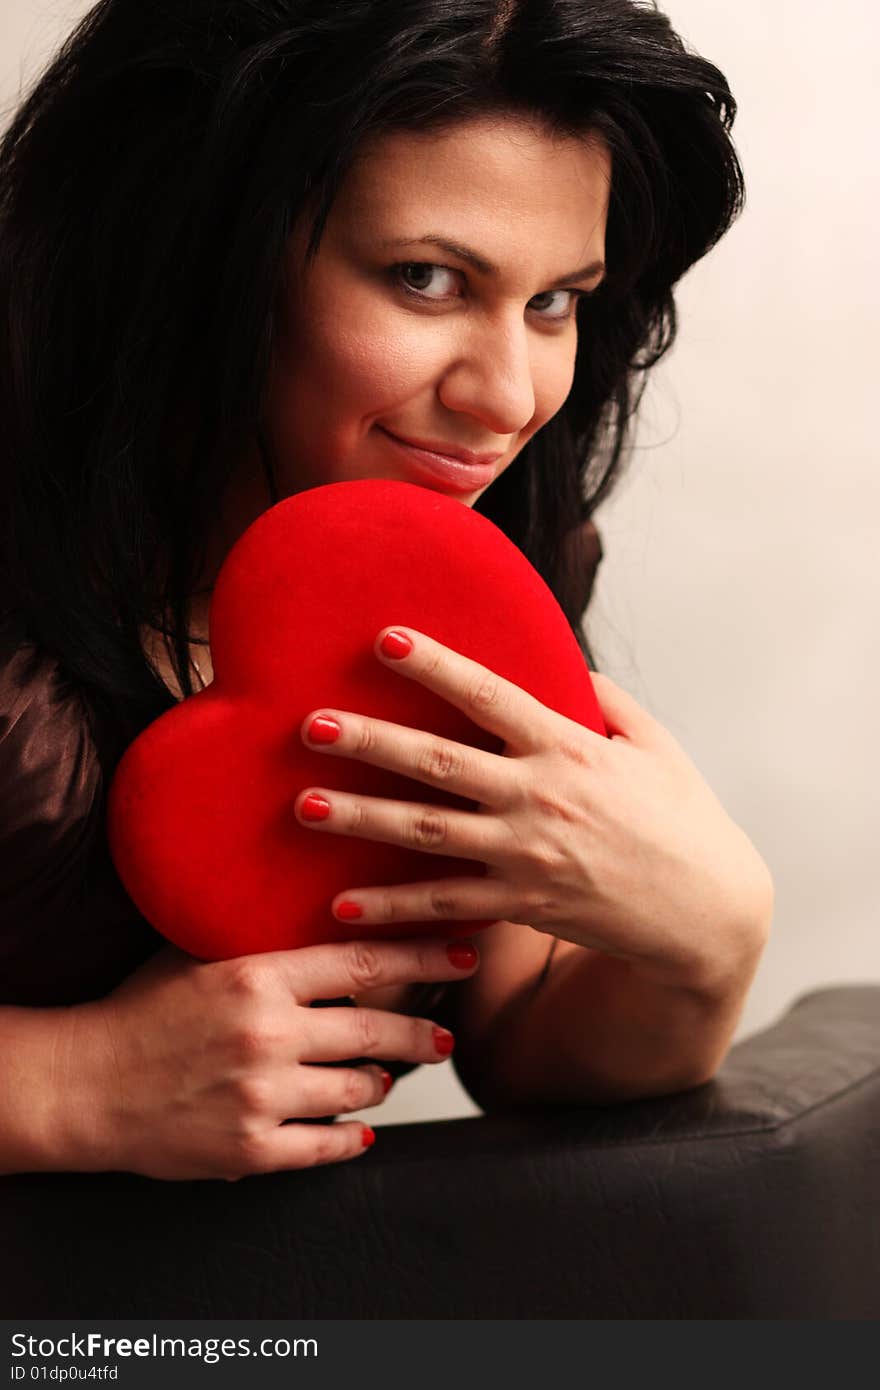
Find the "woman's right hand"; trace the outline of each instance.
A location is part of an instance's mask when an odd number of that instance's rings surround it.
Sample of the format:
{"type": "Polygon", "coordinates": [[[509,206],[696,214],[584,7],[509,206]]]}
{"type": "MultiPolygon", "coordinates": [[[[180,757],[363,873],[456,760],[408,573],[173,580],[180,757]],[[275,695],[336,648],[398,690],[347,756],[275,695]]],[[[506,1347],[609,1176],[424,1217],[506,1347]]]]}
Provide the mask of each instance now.
{"type": "Polygon", "coordinates": [[[350,1159],[364,1152],[365,1127],[359,1122],[284,1124],[286,1119],[333,1116],[382,1102],[385,1094],[380,1066],[314,1066],[363,1056],[417,1063],[441,1062],[448,1054],[437,1050],[431,1021],[367,1007],[310,1007],[311,1000],[332,999],[384,986],[467,978],[478,966],[462,969],[451,964],[445,943],[429,937],[332,943],[249,955],[226,961],[204,963],[171,945],[164,946],[106,997],[72,1009],[68,1057],[88,1072],[89,1098],[88,1131],[75,1167],[92,1171],[124,1171],[167,1180],[214,1179],[233,1181],[252,1174],[307,1167],[350,1159]]]}

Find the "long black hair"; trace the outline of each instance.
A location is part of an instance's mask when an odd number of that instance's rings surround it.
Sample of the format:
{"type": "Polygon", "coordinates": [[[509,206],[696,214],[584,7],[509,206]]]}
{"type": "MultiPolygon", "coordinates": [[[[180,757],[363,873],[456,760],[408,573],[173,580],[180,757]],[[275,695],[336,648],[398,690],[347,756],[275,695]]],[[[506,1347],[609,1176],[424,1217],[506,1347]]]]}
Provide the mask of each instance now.
{"type": "Polygon", "coordinates": [[[581,624],[597,560],[585,547],[589,518],[621,472],[646,372],[670,347],[677,331],[673,286],[725,231],[743,206],[742,172],[729,134],[737,108],[722,71],[688,49],[655,4],[639,0],[132,0],[100,0],[77,26],[14,114],[0,149],[0,601],[31,642],[50,652],[105,712],[128,711],[127,737],[169,702],[140,645],[143,624],[169,631],[180,687],[190,694],[186,617],[210,522],[235,464],[256,439],[271,477],[261,420],[273,348],[273,311],[286,243],[304,208],[312,215],[314,252],[341,179],[365,137],[387,129],[440,127],[490,112],[537,115],[552,132],[601,135],[613,157],[604,283],[580,308],[575,378],[568,400],[475,505],[514,541],[548,582],[594,666],[581,624]]]}

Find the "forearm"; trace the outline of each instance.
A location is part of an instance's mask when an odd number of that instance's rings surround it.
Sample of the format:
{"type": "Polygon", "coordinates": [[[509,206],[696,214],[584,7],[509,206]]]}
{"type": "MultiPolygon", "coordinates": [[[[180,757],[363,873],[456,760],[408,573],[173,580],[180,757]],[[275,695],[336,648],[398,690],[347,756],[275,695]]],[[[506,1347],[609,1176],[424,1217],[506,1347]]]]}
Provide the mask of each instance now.
{"type": "Polygon", "coordinates": [[[546,978],[537,989],[525,992],[498,1015],[489,1038],[485,1039],[472,1088],[480,1104],[489,1109],[539,1104],[608,1104],[688,1089],[711,1078],[727,1052],[767,934],[756,928],[754,941],[725,978],[701,983],[663,981],[627,961],[562,942],[546,978]]]}
{"type": "Polygon", "coordinates": [[[79,1010],[72,1008],[29,1008],[0,1006],[0,1175],[23,1172],[54,1171],[89,1168],[89,1128],[95,1121],[95,1096],[89,1093],[91,1058],[77,1051],[79,1010]]]}

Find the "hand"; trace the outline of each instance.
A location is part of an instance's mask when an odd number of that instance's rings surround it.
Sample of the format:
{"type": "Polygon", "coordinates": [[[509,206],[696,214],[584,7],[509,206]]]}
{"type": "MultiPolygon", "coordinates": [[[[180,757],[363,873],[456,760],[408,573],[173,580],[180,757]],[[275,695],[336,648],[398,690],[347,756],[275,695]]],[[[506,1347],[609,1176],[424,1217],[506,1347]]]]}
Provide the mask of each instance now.
{"type": "Polygon", "coordinates": [[[302,724],[302,737],[310,748],[360,760],[477,802],[473,811],[395,801],[309,787],[296,800],[300,823],[322,833],[351,835],[479,862],[487,866],[486,876],[449,878],[390,887],[352,886],[332,901],[335,915],[364,923],[504,919],[637,963],[662,981],[696,987],[720,985],[755,964],[769,924],[773,888],[768,869],[743,831],[732,821],[675,738],[627,693],[600,673],[592,678],[610,737],[606,738],[549,708],[511,682],[416,630],[396,628],[378,634],[375,654],[390,667],[443,697],[504,743],[499,755],[348,711],[314,710],[302,724]],[[397,658],[383,652],[381,642],[388,631],[405,634],[413,649],[397,658]],[[317,715],[326,739],[328,718],[342,731],[334,742],[317,742],[308,733],[317,715]],[[308,820],[308,796],[322,797],[329,809],[321,820],[308,820]]]}
{"type": "Polygon", "coordinates": [[[163,1179],[211,1178],[232,1181],[250,1174],[306,1167],[354,1158],[364,1150],[365,1126],[356,1121],[322,1124],[285,1124],[286,1117],[325,1117],[382,1103],[386,1093],[380,1066],[324,1067],[313,1064],[368,1056],[419,1063],[444,1061],[450,1049],[439,1050],[430,1021],[367,1007],[308,1007],[312,999],[333,999],[381,986],[464,978],[477,968],[453,966],[444,943],[426,938],[326,944],[250,955],[219,962],[201,962],[169,944],[106,997],[73,1010],[72,1033],[61,1050],[68,1057],[72,1088],[90,1100],[82,1120],[98,1127],[81,1146],[73,1167],[91,1171],[125,1171],[163,1179]]]}

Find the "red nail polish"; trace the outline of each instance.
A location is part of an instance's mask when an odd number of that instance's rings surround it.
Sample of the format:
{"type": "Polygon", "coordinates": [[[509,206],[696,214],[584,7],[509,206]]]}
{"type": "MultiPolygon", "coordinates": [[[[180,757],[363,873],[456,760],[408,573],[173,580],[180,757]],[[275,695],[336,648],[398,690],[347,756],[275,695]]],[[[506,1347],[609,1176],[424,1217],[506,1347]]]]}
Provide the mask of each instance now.
{"type": "Polygon", "coordinates": [[[401,659],[409,655],[413,648],[413,642],[403,633],[393,631],[386,634],[380,645],[380,649],[385,656],[396,659],[401,659]]]}
{"type": "Polygon", "coordinates": [[[304,800],[301,807],[301,814],[304,819],[311,821],[324,821],[330,814],[330,803],[323,797],[316,794],[310,794],[304,800]]]}
{"type": "Polygon", "coordinates": [[[335,910],[335,915],[342,920],[353,920],[362,917],[363,913],[363,909],[361,905],[352,901],[344,901],[339,904],[335,910]]]}
{"type": "Polygon", "coordinates": [[[433,1030],[433,1038],[435,1047],[438,1053],[447,1057],[453,1050],[454,1046],[454,1037],[452,1033],[445,1029],[435,1027],[433,1030]]]}
{"type": "Polygon", "coordinates": [[[468,942],[457,942],[447,945],[447,954],[451,963],[458,968],[465,969],[471,968],[477,962],[478,956],[476,948],[468,942]]]}
{"type": "Polygon", "coordinates": [[[372,1128],[366,1125],[362,1127],[362,1143],[364,1148],[371,1146],[375,1141],[375,1134],[372,1128]]]}
{"type": "Polygon", "coordinates": [[[320,744],[330,744],[336,741],[341,735],[341,726],[333,719],[323,716],[318,716],[313,719],[308,727],[307,736],[310,741],[320,744]]]}
{"type": "Polygon", "coordinates": [[[393,1078],[387,1070],[383,1069],[381,1072],[381,1078],[385,1094],[387,1094],[393,1084],[393,1078]]]}

